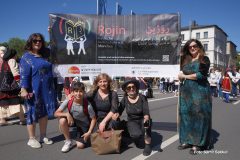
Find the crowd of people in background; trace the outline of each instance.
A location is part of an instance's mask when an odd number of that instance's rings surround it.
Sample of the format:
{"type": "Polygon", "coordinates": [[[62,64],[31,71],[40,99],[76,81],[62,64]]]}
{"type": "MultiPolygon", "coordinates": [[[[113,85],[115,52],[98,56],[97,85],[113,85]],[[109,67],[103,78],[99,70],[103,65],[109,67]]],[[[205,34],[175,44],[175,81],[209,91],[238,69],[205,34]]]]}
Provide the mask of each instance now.
{"type": "Polygon", "coordinates": [[[211,88],[211,95],[214,97],[218,97],[224,100],[224,102],[229,103],[230,103],[231,99],[233,102],[240,94],[240,70],[239,68],[237,72],[237,69],[235,65],[232,65],[224,69],[214,68],[214,67],[210,69],[210,73],[208,77],[208,80],[210,84],[211,88]]]}
{"type": "MultiPolygon", "coordinates": [[[[222,99],[227,103],[230,103],[231,99],[233,102],[240,94],[240,67],[237,71],[236,65],[232,65],[226,68],[212,67],[209,69],[208,80],[210,87],[212,97],[218,97],[222,99]]],[[[171,93],[175,93],[175,96],[178,96],[179,88],[179,84],[181,83],[178,78],[174,77],[158,77],[160,78],[156,78],[156,85],[159,90],[160,93],[164,94],[171,93]]]]}
{"type": "Polygon", "coordinates": [[[165,93],[170,93],[174,92],[176,96],[178,95],[179,81],[177,77],[160,77],[156,79],[156,84],[160,92],[160,93],[167,94],[165,93]]]}

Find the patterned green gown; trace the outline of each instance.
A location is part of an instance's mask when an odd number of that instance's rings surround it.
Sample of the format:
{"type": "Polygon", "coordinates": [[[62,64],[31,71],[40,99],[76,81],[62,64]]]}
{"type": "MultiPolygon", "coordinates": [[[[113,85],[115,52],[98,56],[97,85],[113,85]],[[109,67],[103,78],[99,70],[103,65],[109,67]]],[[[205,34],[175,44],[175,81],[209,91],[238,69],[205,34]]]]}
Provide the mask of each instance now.
{"type": "Polygon", "coordinates": [[[207,77],[210,64],[208,57],[203,58],[204,63],[199,63],[199,61],[194,61],[184,66],[182,70],[184,74],[191,74],[196,73],[197,77],[197,80],[191,80],[187,79],[181,84],[180,89],[180,96],[179,119],[180,121],[179,126],[179,133],[180,143],[183,144],[183,143],[188,144],[205,147],[209,147],[211,127],[212,111],[212,100],[209,83],[208,84],[207,77]]]}

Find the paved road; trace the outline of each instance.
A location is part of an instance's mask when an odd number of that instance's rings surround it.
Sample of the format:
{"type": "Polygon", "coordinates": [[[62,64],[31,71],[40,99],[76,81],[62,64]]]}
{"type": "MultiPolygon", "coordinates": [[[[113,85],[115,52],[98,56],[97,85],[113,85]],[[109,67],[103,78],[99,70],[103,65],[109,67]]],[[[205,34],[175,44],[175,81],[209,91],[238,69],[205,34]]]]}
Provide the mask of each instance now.
{"type": "MultiPolygon", "coordinates": [[[[154,98],[150,99],[149,100],[150,111],[153,119],[153,134],[152,132],[154,150],[149,157],[145,157],[141,156],[142,150],[138,149],[131,143],[128,148],[122,150],[121,154],[97,155],[92,151],[90,147],[83,150],[73,149],[67,153],[61,153],[61,148],[64,144],[63,140],[63,136],[59,133],[57,120],[55,119],[49,121],[48,132],[49,137],[53,139],[55,143],[49,146],[45,145],[39,149],[33,149],[27,146],[27,134],[26,127],[17,125],[15,125],[0,127],[0,159],[17,160],[19,159],[24,160],[74,160],[78,159],[87,160],[91,160],[95,159],[102,160],[117,160],[144,159],[146,158],[150,160],[185,160],[189,159],[210,160],[237,160],[239,156],[240,140],[239,136],[240,130],[239,119],[240,121],[240,105],[239,101],[235,101],[229,104],[224,103],[221,99],[213,98],[213,128],[212,132],[214,136],[214,148],[209,152],[193,156],[188,154],[188,150],[184,151],[179,151],[176,149],[178,145],[178,140],[176,120],[176,109],[178,98],[173,96],[173,94],[160,94],[154,89],[154,98]]],[[[38,127],[36,132],[39,133],[38,127]]],[[[125,114],[122,118],[126,118],[125,114]]]]}

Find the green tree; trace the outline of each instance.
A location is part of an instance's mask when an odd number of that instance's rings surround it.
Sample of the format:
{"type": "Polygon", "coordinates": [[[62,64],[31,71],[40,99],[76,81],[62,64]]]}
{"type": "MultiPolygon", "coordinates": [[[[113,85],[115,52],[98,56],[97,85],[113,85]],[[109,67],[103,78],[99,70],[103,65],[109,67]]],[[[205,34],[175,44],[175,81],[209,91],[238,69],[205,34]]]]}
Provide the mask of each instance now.
{"type": "Polygon", "coordinates": [[[26,41],[17,37],[9,39],[8,44],[9,48],[15,49],[17,51],[18,55],[18,57],[21,57],[23,55],[24,51],[24,47],[26,43],[26,41]]]}
{"type": "Polygon", "coordinates": [[[240,52],[238,52],[236,65],[237,68],[240,69],[240,52]]]}
{"type": "Polygon", "coordinates": [[[4,46],[8,48],[8,43],[6,42],[2,42],[4,43],[0,43],[0,46],[4,46]]]}

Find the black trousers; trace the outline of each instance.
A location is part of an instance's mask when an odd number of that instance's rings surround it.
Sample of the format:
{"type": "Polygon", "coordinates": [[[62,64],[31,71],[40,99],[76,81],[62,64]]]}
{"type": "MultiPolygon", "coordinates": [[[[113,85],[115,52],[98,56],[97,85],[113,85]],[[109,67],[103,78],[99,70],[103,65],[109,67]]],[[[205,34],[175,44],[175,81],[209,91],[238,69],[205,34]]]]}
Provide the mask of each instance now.
{"type": "Polygon", "coordinates": [[[150,125],[146,130],[144,127],[143,123],[143,119],[139,119],[141,120],[128,120],[127,124],[127,128],[130,136],[134,141],[140,138],[140,139],[144,139],[144,135],[146,134],[147,136],[151,137],[151,119],[150,121],[150,125]]]}

